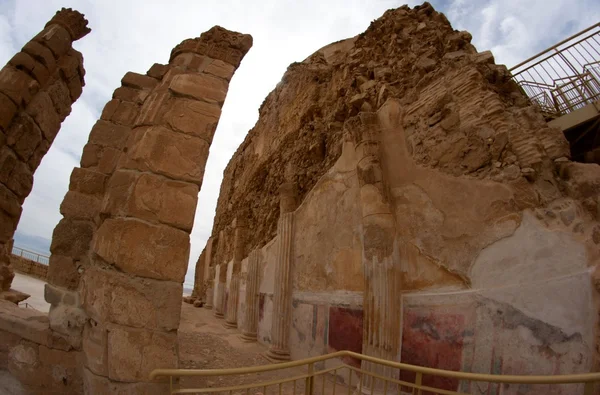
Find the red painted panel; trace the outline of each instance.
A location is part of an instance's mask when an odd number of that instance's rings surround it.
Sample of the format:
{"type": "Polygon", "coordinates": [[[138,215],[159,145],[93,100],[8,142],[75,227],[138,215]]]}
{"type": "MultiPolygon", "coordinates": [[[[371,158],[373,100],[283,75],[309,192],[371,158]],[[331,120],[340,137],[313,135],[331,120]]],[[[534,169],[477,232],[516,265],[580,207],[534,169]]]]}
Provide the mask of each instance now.
{"type": "MultiPolygon", "coordinates": [[[[363,322],[363,314],[362,310],[335,306],[331,306],[329,310],[328,341],[328,348],[330,352],[345,350],[353,351],[358,353],[362,352],[363,322]]],[[[360,367],[360,361],[353,359],[344,362],[360,367]]]]}

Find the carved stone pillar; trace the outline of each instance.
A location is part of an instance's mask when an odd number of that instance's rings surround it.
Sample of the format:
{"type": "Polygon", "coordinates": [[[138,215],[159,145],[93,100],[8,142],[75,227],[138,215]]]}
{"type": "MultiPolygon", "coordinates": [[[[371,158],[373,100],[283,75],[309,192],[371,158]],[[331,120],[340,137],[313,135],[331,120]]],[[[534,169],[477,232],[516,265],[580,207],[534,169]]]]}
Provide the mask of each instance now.
{"type": "MultiPolygon", "coordinates": [[[[363,265],[365,281],[363,312],[363,354],[396,361],[399,359],[400,346],[401,278],[401,270],[396,267],[393,255],[395,235],[395,220],[389,204],[384,184],[382,167],[380,161],[380,133],[381,129],[376,113],[361,113],[346,122],[345,129],[351,133],[354,139],[358,156],[357,175],[359,180],[363,233],[363,265]]],[[[399,371],[363,361],[362,369],[384,376],[397,378],[399,371]]],[[[364,376],[362,393],[370,393],[372,384],[369,376],[364,376]]],[[[380,393],[385,385],[381,380],[376,380],[373,387],[376,393],[380,393]]],[[[391,391],[397,391],[397,387],[387,388],[391,391]]]]}
{"type": "Polygon", "coordinates": [[[90,30],[83,15],[71,9],[62,8],[46,25],[44,29],[23,47],[0,71],[0,260],[0,294],[10,289],[14,275],[10,262],[11,248],[7,245],[13,237],[21,215],[23,202],[32,190],[34,173],[55,139],[62,123],[71,111],[71,105],[81,96],[85,73],[82,54],[72,48],[72,43],[88,34],[90,30]]]}
{"type": "Polygon", "coordinates": [[[215,272],[215,268],[211,267],[209,272],[209,276],[207,280],[206,279],[206,284],[205,288],[206,288],[205,294],[206,300],[204,307],[209,310],[213,309],[214,301],[214,290],[215,272]]]}
{"type": "Polygon", "coordinates": [[[239,297],[241,262],[244,258],[245,252],[246,222],[245,216],[243,215],[236,218],[233,222],[232,227],[234,230],[233,265],[233,269],[232,276],[228,292],[227,302],[226,319],[225,326],[229,328],[237,328],[237,314],[239,297]]]}
{"type": "Polygon", "coordinates": [[[245,326],[242,330],[242,339],[249,342],[257,340],[258,322],[259,287],[260,285],[260,250],[257,248],[250,253],[249,258],[247,275],[246,280],[246,292],[245,299],[246,303],[245,320],[245,326]]]}
{"type": "Polygon", "coordinates": [[[277,265],[275,269],[274,296],[272,326],[272,342],[266,356],[273,361],[282,361],[290,359],[289,340],[289,332],[291,324],[292,280],[291,272],[292,268],[292,246],[294,226],[294,211],[296,208],[296,185],[293,183],[285,183],[280,188],[280,217],[278,223],[278,252],[277,265]]]}

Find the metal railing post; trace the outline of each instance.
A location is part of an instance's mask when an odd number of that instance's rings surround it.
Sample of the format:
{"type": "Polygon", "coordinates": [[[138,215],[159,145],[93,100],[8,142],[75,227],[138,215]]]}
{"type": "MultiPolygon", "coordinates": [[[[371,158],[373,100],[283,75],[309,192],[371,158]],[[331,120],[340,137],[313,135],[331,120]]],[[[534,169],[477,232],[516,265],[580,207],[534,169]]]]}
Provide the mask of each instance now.
{"type": "Polygon", "coordinates": [[[308,363],[308,377],[306,377],[305,384],[305,395],[313,395],[314,387],[314,363],[310,363],[309,365],[308,363]]]}
{"type": "Polygon", "coordinates": [[[415,385],[417,385],[420,387],[418,388],[413,388],[412,394],[415,395],[421,395],[422,393],[420,386],[422,385],[422,373],[420,372],[416,372],[415,381],[415,385]]]}

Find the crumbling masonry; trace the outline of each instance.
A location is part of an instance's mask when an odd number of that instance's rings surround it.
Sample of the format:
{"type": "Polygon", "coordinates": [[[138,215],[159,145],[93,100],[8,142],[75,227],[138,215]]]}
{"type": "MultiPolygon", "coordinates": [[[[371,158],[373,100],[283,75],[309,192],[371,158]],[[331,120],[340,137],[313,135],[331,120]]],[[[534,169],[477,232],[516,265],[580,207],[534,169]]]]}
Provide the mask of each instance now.
{"type": "Polygon", "coordinates": [[[12,239],[20,217],[22,204],[31,191],[33,184],[33,175],[58,133],[62,122],[71,113],[71,105],[81,96],[85,73],[82,54],[72,48],[72,43],[90,32],[85,19],[76,11],[63,8],[48,22],[43,30],[23,47],[0,72],[0,204],[0,294],[9,290],[14,276],[9,260],[12,248],[12,239]]]}

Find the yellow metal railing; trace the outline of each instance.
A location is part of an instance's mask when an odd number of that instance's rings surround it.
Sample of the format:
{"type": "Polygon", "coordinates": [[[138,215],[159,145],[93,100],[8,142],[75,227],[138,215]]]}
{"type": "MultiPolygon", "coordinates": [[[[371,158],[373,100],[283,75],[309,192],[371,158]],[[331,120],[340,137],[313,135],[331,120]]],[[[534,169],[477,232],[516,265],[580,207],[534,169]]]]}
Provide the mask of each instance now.
{"type": "Polygon", "coordinates": [[[562,41],[513,67],[509,70],[515,80],[521,87],[530,100],[540,106],[547,115],[555,117],[569,113],[590,104],[595,104],[600,98],[600,23],[596,23],[588,28],[562,41]]]}
{"type": "Polygon", "coordinates": [[[241,368],[200,370],[196,369],[156,369],[150,374],[151,381],[163,376],[169,379],[171,394],[238,394],[255,395],[280,394],[291,395],[356,394],[400,394],[425,395],[433,394],[456,395],[467,395],[471,393],[472,384],[477,383],[477,393],[488,393],[484,386],[497,389],[494,393],[504,393],[500,387],[512,385],[521,386],[517,393],[522,393],[522,386],[540,386],[535,392],[525,392],[540,394],[554,393],[558,386],[565,386],[560,393],[578,395],[592,395],[600,393],[600,372],[579,374],[543,376],[535,375],[501,375],[458,372],[424,367],[389,361],[348,351],[341,351],[321,356],[290,362],[241,368]],[[180,381],[191,377],[211,379],[210,387],[186,388],[180,381]],[[254,382],[218,387],[212,386],[216,377],[224,380],[232,376],[254,382]],[[258,373],[284,376],[256,383],[258,373]],[[342,361],[349,359],[363,364],[360,368],[342,361]]]}

